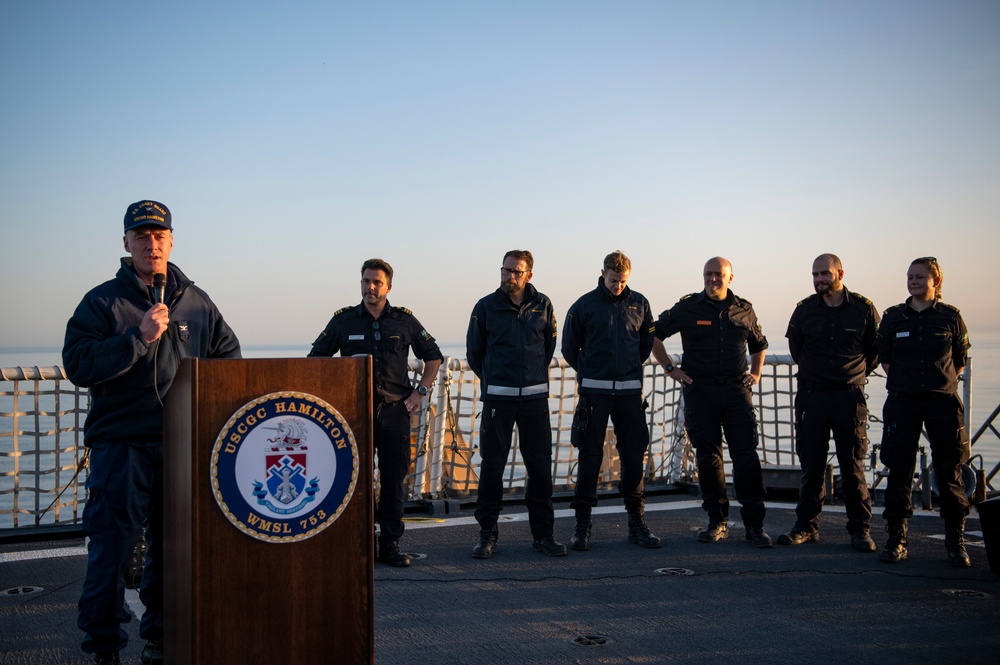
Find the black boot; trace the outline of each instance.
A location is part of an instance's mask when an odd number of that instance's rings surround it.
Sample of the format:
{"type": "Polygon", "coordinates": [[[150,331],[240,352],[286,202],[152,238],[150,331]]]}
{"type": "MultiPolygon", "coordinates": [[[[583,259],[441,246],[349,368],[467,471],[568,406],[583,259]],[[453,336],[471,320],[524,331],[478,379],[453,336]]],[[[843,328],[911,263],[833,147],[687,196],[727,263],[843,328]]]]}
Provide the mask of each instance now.
{"type": "Polygon", "coordinates": [[[642,547],[653,549],[661,547],[661,540],[652,533],[644,521],[643,509],[639,509],[629,510],[629,541],[642,547]]]}
{"type": "Polygon", "coordinates": [[[965,547],[964,538],[965,517],[958,520],[952,520],[946,521],[946,534],[945,543],[948,554],[949,562],[952,567],[963,568],[967,568],[971,567],[971,561],[965,547]]]}
{"type": "Polygon", "coordinates": [[[887,526],[888,538],[884,548],[879,555],[879,560],[884,562],[895,563],[901,562],[907,558],[907,534],[908,532],[906,520],[895,520],[889,522],[887,526]]]}
{"type": "Polygon", "coordinates": [[[757,548],[770,548],[774,545],[769,535],[765,532],[762,525],[758,526],[745,524],[746,539],[753,546],[757,548]]]}
{"type": "Polygon", "coordinates": [[[406,554],[400,551],[399,547],[398,540],[382,540],[379,544],[378,560],[382,562],[394,567],[408,567],[411,563],[410,557],[406,554]]]}
{"type": "Polygon", "coordinates": [[[570,539],[570,545],[574,550],[581,551],[586,551],[590,549],[590,538],[592,527],[591,514],[592,510],[591,506],[583,506],[575,508],[576,518],[576,524],[574,532],[570,539]]]}
{"type": "Polygon", "coordinates": [[[876,551],[876,545],[871,537],[870,530],[867,525],[851,535],[851,545],[856,551],[866,553],[876,551]]]}
{"type": "Polygon", "coordinates": [[[496,550],[496,546],[498,534],[498,528],[494,526],[491,528],[481,528],[479,540],[472,550],[472,557],[480,559],[487,559],[491,557],[496,550]]]}
{"type": "Polygon", "coordinates": [[[141,654],[141,663],[144,665],[163,665],[163,639],[156,640],[148,640],[141,654]]]}

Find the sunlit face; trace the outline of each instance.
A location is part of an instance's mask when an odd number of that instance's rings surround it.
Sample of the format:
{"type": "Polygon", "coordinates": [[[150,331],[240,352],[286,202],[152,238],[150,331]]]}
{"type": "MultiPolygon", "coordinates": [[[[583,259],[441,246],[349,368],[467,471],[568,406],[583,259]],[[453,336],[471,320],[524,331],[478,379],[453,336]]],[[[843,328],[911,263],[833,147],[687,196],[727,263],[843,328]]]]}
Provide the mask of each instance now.
{"type": "Polygon", "coordinates": [[[526,260],[518,259],[512,256],[508,256],[504,261],[501,270],[501,282],[500,286],[504,293],[511,295],[515,295],[523,291],[529,281],[530,281],[532,274],[528,269],[526,260]]]}
{"type": "Polygon", "coordinates": [[[814,261],[812,272],[812,276],[814,288],[817,294],[822,296],[828,294],[835,293],[843,288],[842,279],[843,281],[844,271],[835,267],[834,263],[828,259],[819,258],[814,261]]]}
{"type": "Polygon", "coordinates": [[[167,274],[167,264],[173,246],[172,231],[156,227],[142,227],[126,231],[123,241],[125,250],[129,252],[133,261],[133,266],[137,273],[146,283],[151,283],[153,274],[167,274]]]}
{"type": "Polygon", "coordinates": [[[603,282],[605,286],[612,295],[616,297],[620,295],[626,287],[628,279],[630,275],[630,271],[618,272],[608,269],[602,271],[603,282]]]}
{"type": "Polygon", "coordinates": [[[369,269],[363,271],[361,282],[361,294],[366,305],[379,307],[385,304],[387,296],[391,289],[391,283],[387,275],[383,270],[369,269]]]}
{"type": "Polygon", "coordinates": [[[733,279],[733,275],[731,265],[726,261],[718,259],[712,259],[705,264],[703,275],[706,294],[713,300],[722,300],[726,298],[728,293],[728,288],[733,279]]]}
{"type": "Polygon", "coordinates": [[[910,295],[919,300],[930,300],[934,298],[938,284],[938,280],[933,276],[927,266],[922,264],[911,264],[907,272],[907,288],[910,295]]]}

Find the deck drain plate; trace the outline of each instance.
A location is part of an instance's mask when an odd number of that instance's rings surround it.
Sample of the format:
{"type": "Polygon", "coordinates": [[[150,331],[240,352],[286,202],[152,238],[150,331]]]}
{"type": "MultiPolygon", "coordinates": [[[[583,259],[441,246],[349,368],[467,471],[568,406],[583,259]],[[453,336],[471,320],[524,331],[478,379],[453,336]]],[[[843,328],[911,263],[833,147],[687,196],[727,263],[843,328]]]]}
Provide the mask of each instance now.
{"type": "Polygon", "coordinates": [[[613,640],[609,637],[601,635],[582,635],[571,639],[572,643],[579,646],[594,647],[604,646],[613,642],[613,640]]]}
{"type": "Polygon", "coordinates": [[[664,568],[657,568],[654,572],[658,574],[672,576],[689,576],[694,574],[693,570],[685,568],[669,567],[664,568]]]}
{"type": "Polygon", "coordinates": [[[16,586],[4,590],[0,592],[0,596],[21,596],[42,591],[43,587],[27,586],[16,586]]]}
{"type": "Polygon", "coordinates": [[[979,591],[967,589],[943,589],[944,594],[958,597],[981,598],[992,598],[991,594],[979,591]]]}

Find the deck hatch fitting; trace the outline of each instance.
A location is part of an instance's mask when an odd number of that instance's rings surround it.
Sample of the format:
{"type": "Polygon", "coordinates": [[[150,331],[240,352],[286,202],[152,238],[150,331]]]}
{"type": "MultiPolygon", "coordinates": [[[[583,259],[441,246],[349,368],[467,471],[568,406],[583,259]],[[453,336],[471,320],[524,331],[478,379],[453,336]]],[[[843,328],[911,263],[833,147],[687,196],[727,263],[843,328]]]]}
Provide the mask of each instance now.
{"type": "Polygon", "coordinates": [[[655,569],[657,570],[653,571],[658,574],[670,576],[689,576],[694,574],[693,570],[685,568],[669,567],[655,569]]]}

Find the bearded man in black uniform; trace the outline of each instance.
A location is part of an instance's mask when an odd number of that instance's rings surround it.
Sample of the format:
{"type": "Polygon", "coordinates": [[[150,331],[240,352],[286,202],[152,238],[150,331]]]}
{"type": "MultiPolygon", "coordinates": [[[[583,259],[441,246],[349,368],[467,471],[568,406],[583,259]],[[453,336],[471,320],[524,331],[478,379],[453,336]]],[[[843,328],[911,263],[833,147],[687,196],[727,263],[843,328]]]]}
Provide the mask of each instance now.
{"type": "Polygon", "coordinates": [[[472,551],[473,558],[484,559],[492,557],[497,548],[498,530],[497,522],[502,509],[504,469],[509,456],[515,423],[518,431],[518,444],[527,474],[525,497],[534,549],[548,556],[566,556],[566,546],[553,538],[554,512],[552,501],[552,436],[548,405],[549,385],[549,366],[556,346],[557,326],[551,301],[530,283],[533,273],[533,256],[528,250],[510,250],[502,257],[500,288],[478,301],[471,314],[466,341],[468,363],[480,381],[482,408],[480,427],[480,479],[475,516],[480,526],[479,538],[472,551]]]}
{"type": "Polygon", "coordinates": [[[840,468],[852,547],[859,552],[874,552],[876,548],[870,534],[872,503],[864,473],[868,450],[867,428],[868,412],[864,388],[868,375],[878,366],[877,340],[879,314],[870,300],[844,287],[842,261],[834,254],[823,254],[815,259],[812,270],[815,293],[797,304],[786,331],[791,356],[798,366],[795,400],[796,448],[802,473],[796,521],[791,531],[778,537],[779,544],[796,545],[819,541],[819,517],[826,494],[824,481],[831,429],[840,468]]]}
{"type": "Polygon", "coordinates": [[[404,531],[405,480],[410,464],[410,416],[419,410],[444,358],[436,342],[407,308],[389,306],[387,297],[392,287],[393,268],[382,259],[370,259],[362,265],[361,291],[363,300],[360,304],[338,310],[313,345],[309,357],[331,356],[339,350],[342,356],[371,355],[373,375],[373,440],[378,463],[380,489],[376,516],[380,526],[377,559],[394,567],[410,566],[410,557],[399,550],[399,541],[404,531]],[[411,385],[408,375],[408,355],[411,348],[417,358],[424,362],[423,373],[416,389],[411,385]]]}

